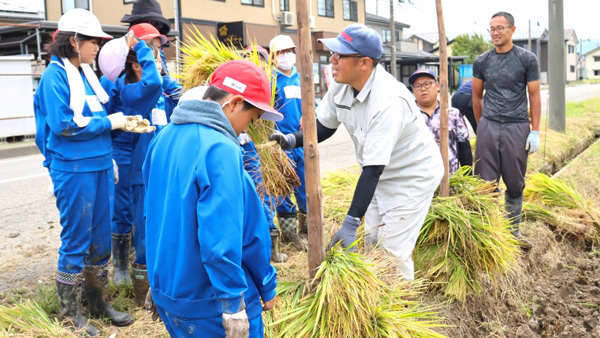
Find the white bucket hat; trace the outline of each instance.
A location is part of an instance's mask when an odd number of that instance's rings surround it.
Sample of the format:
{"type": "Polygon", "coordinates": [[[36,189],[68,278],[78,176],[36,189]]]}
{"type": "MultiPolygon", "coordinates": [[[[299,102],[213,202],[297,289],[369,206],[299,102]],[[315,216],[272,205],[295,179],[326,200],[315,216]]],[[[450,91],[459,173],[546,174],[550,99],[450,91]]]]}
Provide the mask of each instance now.
{"type": "Polygon", "coordinates": [[[68,11],[62,15],[58,22],[58,30],[62,32],[71,32],[93,37],[107,39],[112,39],[112,36],[103,32],[101,25],[97,17],[89,11],[80,8],[76,8],[68,11]]]}

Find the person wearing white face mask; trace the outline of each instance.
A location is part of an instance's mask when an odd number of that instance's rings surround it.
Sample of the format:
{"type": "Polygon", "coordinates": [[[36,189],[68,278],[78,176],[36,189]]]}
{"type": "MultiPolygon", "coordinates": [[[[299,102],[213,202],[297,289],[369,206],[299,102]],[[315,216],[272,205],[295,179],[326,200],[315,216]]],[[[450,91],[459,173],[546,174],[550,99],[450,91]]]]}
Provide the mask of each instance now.
{"type": "MultiPolygon", "coordinates": [[[[276,129],[285,134],[292,133],[300,129],[302,116],[300,78],[295,66],[296,58],[295,50],[296,46],[290,36],[284,35],[278,35],[271,40],[269,46],[277,67],[272,81],[276,81],[276,92],[274,107],[284,115],[284,119],[276,124],[276,129]]],[[[296,165],[296,171],[301,183],[294,191],[297,207],[293,203],[290,196],[285,197],[280,205],[276,207],[282,242],[292,244],[297,250],[306,250],[306,244],[305,240],[308,236],[306,218],[307,205],[306,201],[303,147],[291,150],[286,150],[286,154],[296,165]]]]}

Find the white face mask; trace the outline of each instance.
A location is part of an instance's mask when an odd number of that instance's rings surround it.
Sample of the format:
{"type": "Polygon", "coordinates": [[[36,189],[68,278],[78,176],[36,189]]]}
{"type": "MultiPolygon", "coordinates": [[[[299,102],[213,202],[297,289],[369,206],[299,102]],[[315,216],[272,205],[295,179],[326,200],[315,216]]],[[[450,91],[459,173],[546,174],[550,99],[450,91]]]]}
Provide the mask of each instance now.
{"type": "Polygon", "coordinates": [[[277,67],[283,70],[289,70],[295,65],[296,61],[296,55],[293,53],[285,53],[277,56],[277,67]]]}

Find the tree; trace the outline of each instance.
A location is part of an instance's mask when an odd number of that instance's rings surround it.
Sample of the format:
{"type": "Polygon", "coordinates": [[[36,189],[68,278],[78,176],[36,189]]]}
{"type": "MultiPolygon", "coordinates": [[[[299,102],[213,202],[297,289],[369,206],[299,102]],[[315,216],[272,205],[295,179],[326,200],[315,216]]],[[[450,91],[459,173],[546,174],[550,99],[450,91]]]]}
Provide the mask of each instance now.
{"type": "Polygon", "coordinates": [[[453,39],[455,40],[452,47],[452,52],[454,56],[463,55],[467,55],[469,58],[464,61],[468,64],[472,64],[475,58],[479,55],[483,53],[492,48],[493,48],[493,44],[489,42],[484,39],[483,35],[476,34],[472,35],[466,34],[462,34],[453,39]]]}

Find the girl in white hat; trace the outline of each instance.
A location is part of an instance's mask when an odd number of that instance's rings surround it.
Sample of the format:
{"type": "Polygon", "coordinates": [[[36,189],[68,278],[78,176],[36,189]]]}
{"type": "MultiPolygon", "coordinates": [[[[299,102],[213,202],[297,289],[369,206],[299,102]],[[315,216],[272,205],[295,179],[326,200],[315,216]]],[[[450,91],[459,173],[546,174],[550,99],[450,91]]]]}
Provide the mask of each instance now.
{"type": "Polygon", "coordinates": [[[130,325],[134,318],[126,313],[115,311],[107,302],[108,294],[107,269],[111,251],[111,203],[114,192],[113,158],[110,131],[125,128],[129,118],[119,114],[107,115],[103,105],[109,100],[90,66],[96,57],[102,40],[113,38],[102,30],[99,20],[91,12],[81,9],[75,9],[67,12],[59,19],[55,40],[50,46],[51,61],[43,74],[34,99],[37,130],[36,143],[45,158],[44,165],[48,168],[53,184],[62,227],[56,282],[59,307],[59,319],[69,321],[76,329],[84,329],[91,337],[102,334],[98,329],[88,324],[81,311],[82,291],[87,298],[90,314],[94,317],[105,317],[118,326],[130,325]]]}

